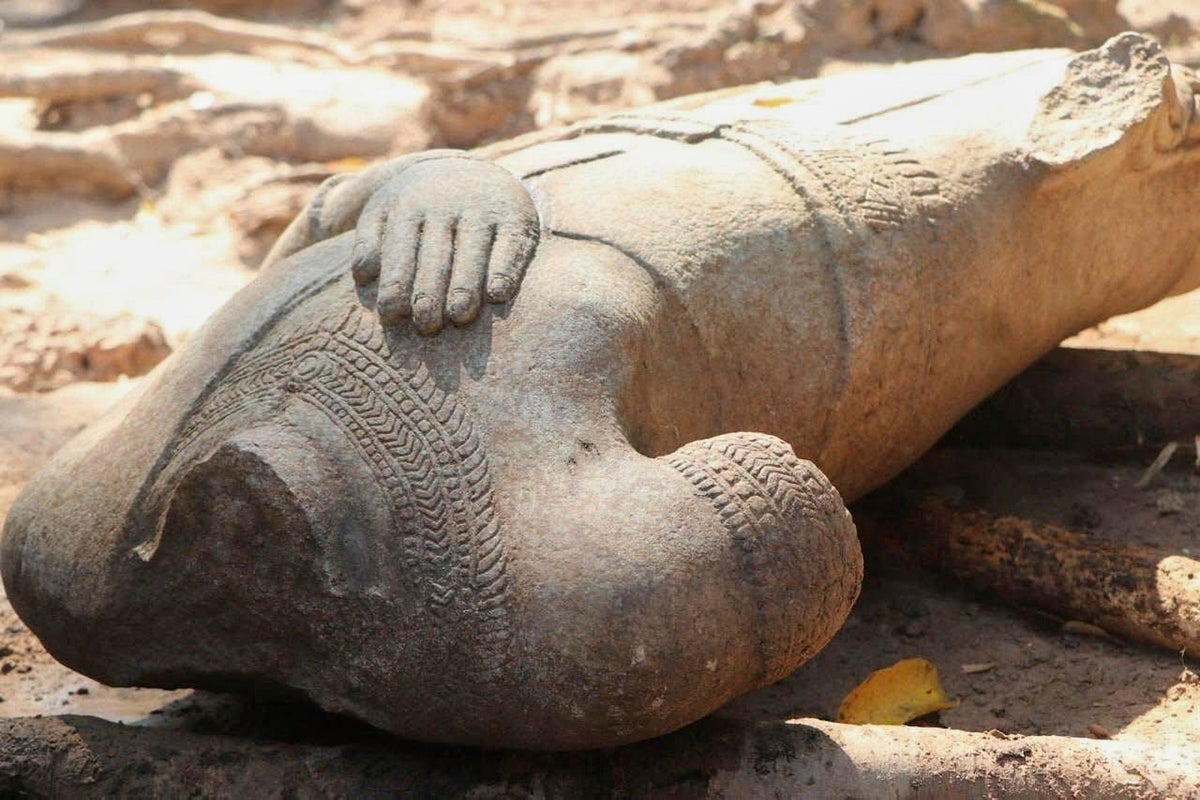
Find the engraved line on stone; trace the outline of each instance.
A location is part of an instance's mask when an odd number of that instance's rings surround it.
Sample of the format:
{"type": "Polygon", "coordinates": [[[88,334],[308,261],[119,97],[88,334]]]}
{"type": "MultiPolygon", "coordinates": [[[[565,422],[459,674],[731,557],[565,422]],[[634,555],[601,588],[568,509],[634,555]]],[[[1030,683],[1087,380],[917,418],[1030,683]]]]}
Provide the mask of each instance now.
{"type": "Polygon", "coordinates": [[[805,181],[794,167],[799,165],[799,159],[791,152],[772,140],[742,127],[724,129],[721,134],[722,138],[742,147],[763,162],[787,182],[803,203],[819,234],[818,240],[821,251],[818,262],[826,267],[832,285],[833,299],[836,310],[836,329],[838,357],[834,396],[824,409],[824,419],[821,424],[821,443],[828,441],[832,430],[835,410],[841,403],[849,378],[849,356],[850,352],[849,319],[850,314],[842,265],[833,242],[833,232],[829,221],[810,193],[805,181]]]}
{"type": "Polygon", "coordinates": [[[716,510],[723,525],[734,540],[742,573],[750,586],[756,614],[758,618],[756,637],[759,660],[757,682],[763,682],[771,671],[777,644],[768,640],[769,636],[778,635],[781,625],[771,620],[769,583],[763,572],[760,554],[754,552],[763,535],[754,511],[734,489],[732,480],[724,474],[730,467],[720,450],[704,443],[687,447],[668,458],[668,463],[682,475],[716,510]]]}
{"type": "MultiPolygon", "coordinates": [[[[691,311],[684,302],[682,296],[675,291],[659,270],[650,263],[622,246],[603,238],[591,235],[554,229],[549,229],[546,233],[566,239],[599,245],[610,249],[625,257],[643,269],[655,284],[656,289],[669,294],[682,311],[692,338],[701,345],[705,356],[705,371],[713,375],[716,361],[715,350],[703,335],[691,311]]],[[[717,420],[724,420],[724,405],[721,392],[714,395],[717,403],[717,420]]]]}
{"type": "Polygon", "coordinates": [[[992,73],[985,76],[950,88],[939,92],[929,94],[912,100],[843,120],[838,121],[838,125],[849,126],[894,112],[910,108],[997,80],[1055,61],[1059,60],[1059,56],[1055,56],[1026,63],[1008,70],[992,73]]]}
{"type": "Polygon", "coordinates": [[[424,575],[432,592],[432,608],[469,605],[479,617],[473,621],[483,646],[478,648],[477,677],[486,682],[498,678],[507,661],[511,633],[507,610],[507,553],[499,522],[494,511],[486,457],[469,419],[452,396],[441,391],[422,364],[414,374],[395,371],[381,356],[347,333],[336,334],[327,355],[342,363],[334,372],[342,383],[320,388],[327,402],[352,410],[346,399],[362,401],[362,395],[353,393],[346,384],[352,380],[365,385],[365,393],[372,401],[359,418],[380,444],[402,444],[401,431],[418,447],[387,448],[393,473],[408,483],[407,497],[424,521],[421,553],[427,557],[424,575]],[[367,377],[364,365],[378,367],[374,378],[367,377]],[[431,557],[436,574],[427,574],[431,557]],[[398,392],[403,398],[391,397],[388,392],[398,392]]]}
{"type": "MultiPolygon", "coordinates": [[[[178,452],[175,446],[179,435],[185,428],[191,416],[202,407],[209,397],[221,384],[240,358],[261,342],[292,310],[336,283],[347,274],[343,264],[339,263],[332,273],[318,276],[304,286],[272,313],[238,345],[218,370],[211,375],[167,439],[167,443],[147,474],[130,505],[122,526],[126,531],[133,522],[142,530],[152,512],[147,501],[161,474],[178,452]]],[[[131,552],[146,561],[153,555],[153,542],[161,533],[157,528],[147,538],[133,547],[131,552]]]]}
{"type": "Polygon", "coordinates": [[[588,134],[617,133],[628,133],[694,144],[717,136],[723,126],[682,117],[625,115],[619,115],[579,124],[570,129],[563,138],[569,139],[588,134]]]}
{"type": "Polygon", "coordinates": [[[519,175],[521,180],[528,180],[556,171],[597,161],[624,154],[627,150],[621,149],[612,149],[584,156],[580,156],[549,166],[536,169],[519,175]]]}

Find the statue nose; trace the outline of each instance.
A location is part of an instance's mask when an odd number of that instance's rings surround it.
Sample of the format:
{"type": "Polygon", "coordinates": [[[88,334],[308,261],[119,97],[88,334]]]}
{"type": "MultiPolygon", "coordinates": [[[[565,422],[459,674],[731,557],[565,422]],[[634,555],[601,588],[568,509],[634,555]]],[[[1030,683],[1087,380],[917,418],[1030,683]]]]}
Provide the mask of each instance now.
{"type": "Polygon", "coordinates": [[[225,567],[207,566],[214,576],[225,570],[236,580],[248,580],[259,585],[261,592],[284,599],[289,589],[287,575],[263,573],[268,548],[276,561],[295,561],[295,566],[273,569],[300,570],[320,584],[319,593],[338,597],[366,593],[381,581],[380,571],[387,558],[376,545],[387,540],[388,522],[386,504],[363,478],[365,466],[343,437],[318,411],[291,408],[280,421],[240,433],[221,444],[209,458],[192,465],[175,489],[161,519],[160,544],[147,561],[150,567],[162,571],[165,561],[176,561],[179,569],[202,551],[205,558],[228,562],[225,567]]]}

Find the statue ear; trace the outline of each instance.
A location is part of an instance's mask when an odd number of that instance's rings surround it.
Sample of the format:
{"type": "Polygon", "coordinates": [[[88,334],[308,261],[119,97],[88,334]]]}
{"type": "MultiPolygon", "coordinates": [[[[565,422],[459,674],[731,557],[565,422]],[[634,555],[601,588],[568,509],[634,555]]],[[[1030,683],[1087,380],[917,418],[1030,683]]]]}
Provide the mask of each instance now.
{"type": "Polygon", "coordinates": [[[1193,94],[1195,82],[1185,71],[1172,65],[1156,41],[1137,33],[1122,33],[1096,49],[1079,54],[1069,62],[1063,81],[1043,97],[1028,133],[1031,157],[1052,169],[1064,169],[1109,152],[1126,152],[1135,168],[1149,167],[1157,155],[1174,150],[1200,133],[1193,94]]]}

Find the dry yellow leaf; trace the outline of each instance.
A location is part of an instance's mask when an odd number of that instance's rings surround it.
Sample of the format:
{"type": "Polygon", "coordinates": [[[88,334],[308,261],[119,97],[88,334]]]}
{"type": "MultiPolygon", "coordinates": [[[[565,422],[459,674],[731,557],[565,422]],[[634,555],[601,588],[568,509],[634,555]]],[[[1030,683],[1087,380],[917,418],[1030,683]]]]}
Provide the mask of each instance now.
{"type": "Polygon", "coordinates": [[[786,97],[771,97],[769,98],[756,98],[751,103],[755,106],[773,108],[796,102],[794,98],[786,97]]]}
{"type": "Polygon", "coordinates": [[[359,157],[346,157],[336,160],[327,162],[323,165],[335,173],[354,171],[362,169],[367,162],[359,157]]]}
{"type": "Polygon", "coordinates": [[[892,666],[874,672],[846,696],[838,710],[837,721],[854,724],[882,724],[901,725],[924,715],[957,707],[958,702],[950,700],[940,684],[936,667],[925,658],[903,659],[892,666]]]}

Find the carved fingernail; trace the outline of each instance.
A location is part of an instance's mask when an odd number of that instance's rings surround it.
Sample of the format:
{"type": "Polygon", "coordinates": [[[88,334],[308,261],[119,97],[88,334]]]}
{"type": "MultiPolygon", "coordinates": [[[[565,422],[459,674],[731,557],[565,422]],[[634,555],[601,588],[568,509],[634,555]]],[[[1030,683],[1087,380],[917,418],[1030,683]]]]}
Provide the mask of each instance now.
{"type": "Polygon", "coordinates": [[[409,309],[406,297],[388,287],[380,291],[377,301],[377,308],[382,319],[386,322],[397,322],[409,315],[409,309]]]}
{"type": "Polygon", "coordinates": [[[417,297],[413,302],[412,311],[413,322],[417,328],[423,332],[428,332],[437,328],[439,321],[438,316],[438,310],[434,299],[425,295],[417,297]]]}
{"type": "Polygon", "coordinates": [[[465,318],[470,312],[474,304],[474,297],[473,293],[465,289],[455,289],[451,293],[447,306],[447,313],[450,318],[456,322],[468,321],[465,318]]]}
{"type": "Polygon", "coordinates": [[[360,285],[368,283],[374,280],[377,275],[377,270],[372,269],[371,260],[365,248],[356,244],[352,251],[351,262],[351,270],[354,280],[360,285]]]}
{"type": "Polygon", "coordinates": [[[515,288],[515,285],[511,278],[505,275],[496,275],[491,278],[488,285],[488,299],[492,302],[505,302],[511,297],[515,288]]]}

